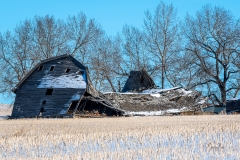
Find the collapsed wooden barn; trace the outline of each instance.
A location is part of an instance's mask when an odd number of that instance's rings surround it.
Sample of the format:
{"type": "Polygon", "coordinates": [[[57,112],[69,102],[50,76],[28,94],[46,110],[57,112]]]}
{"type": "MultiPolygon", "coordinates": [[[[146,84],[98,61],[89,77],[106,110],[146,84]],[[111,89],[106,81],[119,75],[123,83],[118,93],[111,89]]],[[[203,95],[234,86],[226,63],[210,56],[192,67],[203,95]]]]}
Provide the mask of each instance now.
{"type": "Polygon", "coordinates": [[[91,83],[87,67],[86,67],[70,55],[66,54],[44,60],[39,63],[31,70],[27,74],[16,86],[13,91],[16,95],[15,101],[12,113],[11,118],[32,117],[71,117],[77,114],[83,114],[95,112],[99,114],[106,115],[121,115],[125,112],[119,108],[118,108],[101,93],[95,90],[91,83]]]}
{"type": "Polygon", "coordinates": [[[16,86],[13,90],[16,96],[11,118],[36,117],[59,117],[102,116],[108,116],[129,114],[129,112],[148,111],[156,111],[174,109],[178,109],[179,111],[192,110],[199,110],[202,106],[206,106],[206,99],[202,98],[200,93],[196,91],[187,91],[180,87],[177,87],[169,89],[158,89],[152,79],[144,69],[140,71],[131,71],[127,81],[121,93],[112,92],[108,93],[102,93],[95,90],[90,80],[88,69],[82,64],[70,55],[62,55],[44,60],[39,63],[31,70],[27,74],[16,86]]]}
{"type": "Polygon", "coordinates": [[[192,112],[202,112],[202,108],[206,107],[208,98],[206,97],[202,97],[201,93],[197,91],[189,91],[181,87],[177,87],[165,89],[161,89],[157,88],[154,82],[147,72],[147,71],[143,69],[139,71],[131,71],[123,89],[121,93],[117,92],[107,92],[103,94],[109,99],[122,109],[126,111],[126,114],[139,115],[163,115],[167,113],[177,114],[178,113],[191,111],[192,112]]]}

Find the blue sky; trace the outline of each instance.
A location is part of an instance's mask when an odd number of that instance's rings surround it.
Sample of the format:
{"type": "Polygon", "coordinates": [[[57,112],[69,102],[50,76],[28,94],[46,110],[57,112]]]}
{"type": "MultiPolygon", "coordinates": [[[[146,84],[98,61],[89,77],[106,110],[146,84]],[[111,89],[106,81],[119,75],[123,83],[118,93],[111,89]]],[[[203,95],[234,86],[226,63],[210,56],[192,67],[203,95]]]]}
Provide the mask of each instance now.
{"type": "MultiPolygon", "coordinates": [[[[66,19],[70,15],[76,15],[80,12],[85,13],[88,18],[93,18],[102,25],[103,30],[105,30],[108,35],[115,35],[122,30],[122,27],[126,24],[141,28],[143,23],[144,16],[144,12],[148,10],[153,13],[155,9],[160,2],[160,0],[100,0],[37,0],[0,0],[0,33],[6,32],[7,30],[12,31],[15,27],[18,24],[26,19],[32,19],[36,15],[42,16],[49,15],[53,15],[57,19],[66,19]]],[[[239,8],[240,4],[240,0],[173,0],[163,0],[164,3],[171,4],[178,10],[178,18],[183,19],[187,12],[192,15],[204,5],[207,4],[221,6],[229,10],[238,18],[240,17],[240,13],[239,8]]],[[[4,96],[0,94],[0,103],[11,103],[12,99],[4,96]]]]}

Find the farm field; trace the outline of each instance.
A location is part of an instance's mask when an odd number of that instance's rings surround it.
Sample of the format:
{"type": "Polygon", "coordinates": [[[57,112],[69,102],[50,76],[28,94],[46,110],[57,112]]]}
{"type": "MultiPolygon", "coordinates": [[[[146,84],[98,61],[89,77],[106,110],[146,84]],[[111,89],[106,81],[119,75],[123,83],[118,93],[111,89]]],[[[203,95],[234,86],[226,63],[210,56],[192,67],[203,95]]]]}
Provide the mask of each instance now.
{"type": "Polygon", "coordinates": [[[9,116],[10,116],[12,112],[12,107],[8,104],[0,104],[0,121],[2,119],[6,119],[8,115],[9,116]]]}
{"type": "Polygon", "coordinates": [[[217,159],[240,159],[240,115],[203,115],[201,116],[168,116],[136,117],[104,118],[90,118],[68,119],[29,119],[7,120],[0,120],[0,159],[74,159],[132,159],[217,159]]]}

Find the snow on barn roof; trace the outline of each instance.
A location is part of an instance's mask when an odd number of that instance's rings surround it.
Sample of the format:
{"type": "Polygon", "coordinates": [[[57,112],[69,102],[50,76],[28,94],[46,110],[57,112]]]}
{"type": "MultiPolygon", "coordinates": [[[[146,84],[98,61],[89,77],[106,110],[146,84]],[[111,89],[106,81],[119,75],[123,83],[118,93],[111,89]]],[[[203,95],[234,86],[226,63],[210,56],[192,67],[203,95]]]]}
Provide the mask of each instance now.
{"type": "MultiPolygon", "coordinates": [[[[78,61],[75,58],[68,54],[64,54],[59,56],[49,58],[41,61],[25,75],[19,82],[12,90],[14,92],[18,89],[27,78],[42,64],[53,60],[57,60],[58,59],[67,57],[70,58],[70,59],[74,64],[80,68],[85,69],[87,69],[87,67],[86,67],[78,61]]],[[[86,83],[88,83],[87,80],[86,83]]],[[[40,88],[42,87],[41,85],[40,88]]]]}
{"type": "Polygon", "coordinates": [[[56,77],[49,75],[45,75],[41,80],[40,86],[39,84],[37,87],[38,88],[81,88],[85,89],[87,84],[86,85],[86,81],[83,79],[87,79],[83,77],[86,75],[73,74],[75,73],[67,75],[62,75],[58,77],[56,77]]]}

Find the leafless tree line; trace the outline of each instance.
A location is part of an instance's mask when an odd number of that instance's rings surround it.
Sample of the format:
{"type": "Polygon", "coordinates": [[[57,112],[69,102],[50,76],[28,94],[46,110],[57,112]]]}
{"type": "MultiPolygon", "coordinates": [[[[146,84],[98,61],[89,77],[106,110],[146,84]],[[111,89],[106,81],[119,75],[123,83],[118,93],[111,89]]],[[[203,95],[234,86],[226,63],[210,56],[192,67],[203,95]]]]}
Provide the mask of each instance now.
{"type": "Polygon", "coordinates": [[[206,96],[210,96],[213,103],[225,104],[228,97],[236,97],[240,91],[240,19],[235,17],[231,12],[221,7],[214,7],[207,5],[198,11],[194,16],[188,14],[181,22],[177,16],[177,12],[173,5],[168,5],[162,2],[156,8],[154,12],[146,11],[143,23],[143,28],[139,29],[133,26],[125,25],[121,33],[114,37],[107,36],[100,24],[93,19],[87,19],[86,14],[80,13],[76,16],[70,16],[65,20],[57,20],[52,16],[48,15],[44,17],[36,16],[30,20],[26,20],[18,25],[12,32],[8,31],[4,33],[0,33],[0,65],[2,69],[2,73],[0,77],[0,92],[5,93],[10,93],[12,88],[24,77],[29,70],[41,60],[63,54],[68,54],[72,55],[89,68],[94,86],[99,90],[104,91],[120,91],[128,75],[131,70],[137,70],[146,69],[160,88],[176,86],[181,86],[191,89],[195,89],[202,90],[206,96]]]}

